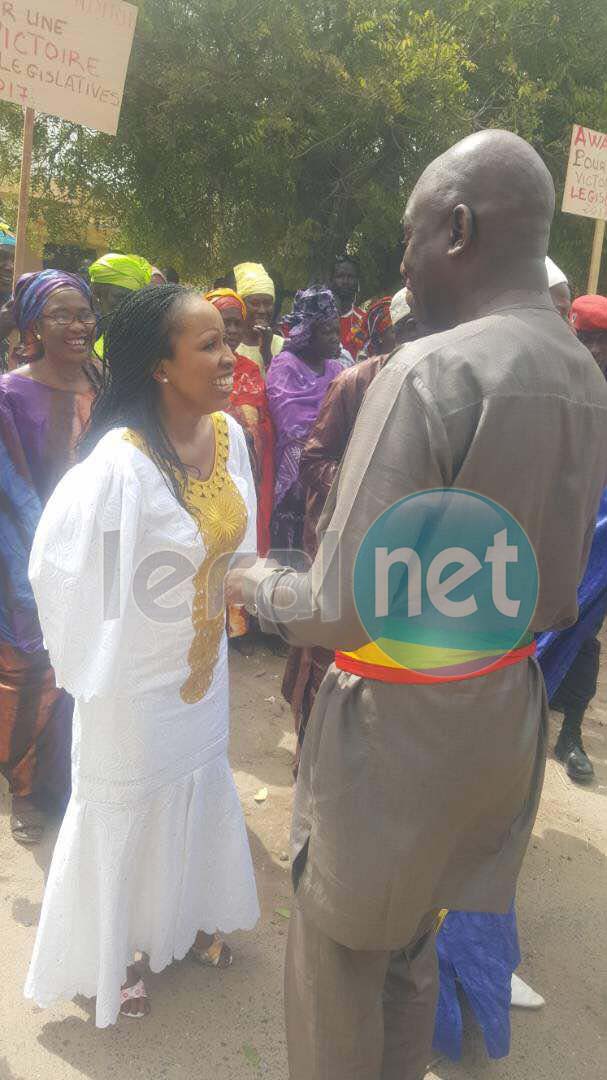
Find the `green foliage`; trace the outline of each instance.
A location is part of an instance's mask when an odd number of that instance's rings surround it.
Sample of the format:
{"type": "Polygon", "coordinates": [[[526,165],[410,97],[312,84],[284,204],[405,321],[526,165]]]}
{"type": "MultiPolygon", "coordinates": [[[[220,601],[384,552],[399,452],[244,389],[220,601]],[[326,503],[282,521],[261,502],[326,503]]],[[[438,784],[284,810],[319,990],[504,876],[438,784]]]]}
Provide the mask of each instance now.
{"type": "MultiPolygon", "coordinates": [[[[143,252],[157,264],[172,263],[192,279],[210,281],[242,258],[262,259],[293,288],[322,273],[334,252],[347,249],[361,257],[364,295],[397,285],[401,214],[408,193],[427,162],[467,132],[486,126],[503,126],[519,132],[536,146],[554,174],[560,200],[571,125],[576,120],[605,131],[607,127],[607,96],[604,71],[607,7],[604,0],[405,0],[155,0],[142,0],[118,136],[114,139],[63,122],[38,120],[35,146],[34,209],[44,215],[51,242],[80,240],[87,220],[98,220],[116,247],[143,252]]],[[[582,288],[588,262],[592,223],[558,213],[551,252],[582,288]]],[[[0,102],[0,181],[17,179],[21,115],[16,107],[0,102]]]]}

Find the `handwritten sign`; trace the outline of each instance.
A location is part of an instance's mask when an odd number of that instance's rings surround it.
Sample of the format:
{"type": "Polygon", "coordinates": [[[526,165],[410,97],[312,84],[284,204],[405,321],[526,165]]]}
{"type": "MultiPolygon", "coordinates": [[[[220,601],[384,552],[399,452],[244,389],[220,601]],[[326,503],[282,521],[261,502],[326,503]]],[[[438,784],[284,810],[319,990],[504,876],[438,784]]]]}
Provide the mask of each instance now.
{"type": "Polygon", "coordinates": [[[577,123],[573,126],[562,211],[595,219],[607,220],[607,135],[593,130],[577,123]]]}
{"type": "Polygon", "coordinates": [[[114,135],[117,130],[125,81],[137,16],[137,7],[121,0],[0,0],[0,98],[114,135]]]}

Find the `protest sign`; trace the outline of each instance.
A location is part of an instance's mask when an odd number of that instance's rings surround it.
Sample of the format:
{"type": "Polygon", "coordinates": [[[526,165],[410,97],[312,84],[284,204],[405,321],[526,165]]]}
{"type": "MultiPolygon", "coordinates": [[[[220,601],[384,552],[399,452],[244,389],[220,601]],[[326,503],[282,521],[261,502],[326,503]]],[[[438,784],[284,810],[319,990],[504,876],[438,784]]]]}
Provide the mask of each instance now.
{"type": "Polygon", "coordinates": [[[573,128],[562,209],[565,212],[587,217],[607,220],[607,135],[577,124],[573,128]]]}
{"type": "Polygon", "coordinates": [[[83,125],[112,135],[116,134],[138,10],[135,6],[122,0],[0,0],[0,98],[20,105],[24,110],[23,142],[15,259],[15,282],[23,270],[26,231],[29,208],[29,193],[35,112],[41,112],[83,125]]]}
{"type": "Polygon", "coordinates": [[[580,124],[575,124],[572,133],[563,201],[562,206],[563,211],[596,220],[588,283],[588,293],[595,293],[598,286],[603,241],[607,216],[607,134],[596,131],[580,124]]]}
{"type": "Polygon", "coordinates": [[[113,135],[117,130],[124,86],[137,16],[137,7],[121,0],[0,0],[0,98],[113,135]]]}

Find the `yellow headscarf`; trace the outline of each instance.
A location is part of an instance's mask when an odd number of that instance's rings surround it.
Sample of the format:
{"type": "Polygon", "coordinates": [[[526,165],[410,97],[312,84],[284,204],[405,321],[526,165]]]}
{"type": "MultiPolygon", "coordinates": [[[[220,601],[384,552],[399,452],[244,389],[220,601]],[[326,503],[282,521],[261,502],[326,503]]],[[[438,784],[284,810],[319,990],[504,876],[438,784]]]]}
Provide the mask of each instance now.
{"type": "Polygon", "coordinates": [[[150,284],[153,270],[151,264],[141,257],[136,255],[125,255],[114,253],[108,253],[94,262],[89,269],[89,277],[91,282],[119,286],[132,291],[136,291],[150,284]]]}
{"type": "Polygon", "coordinates": [[[233,267],[236,283],[236,292],[243,298],[252,295],[268,295],[275,299],[275,289],[274,284],[262,264],[246,262],[233,267]]]}

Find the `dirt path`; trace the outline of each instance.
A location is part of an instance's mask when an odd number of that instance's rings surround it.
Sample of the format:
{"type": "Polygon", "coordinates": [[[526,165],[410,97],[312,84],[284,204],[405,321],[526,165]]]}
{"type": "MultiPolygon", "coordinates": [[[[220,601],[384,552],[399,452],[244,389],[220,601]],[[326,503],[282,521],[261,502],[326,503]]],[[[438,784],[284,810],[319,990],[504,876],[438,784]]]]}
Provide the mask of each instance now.
{"type": "MultiPolygon", "coordinates": [[[[52,835],[35,854],[13,845],[8,832],[8,798],[3,798],[0,819],[0,938],[2,954],[2,986],[0,992],[0,1080],[191,1080],[256,1080],[287,1080],[281,1000],[282,962],[291,898],[287,861],[293,738],[290,715],[279,694],[283,661],[259,646],[251,658],[233,656],[232,762],[246,814],[259,885],[263,916],[255,933],[233,936],[237,964],[225,974],[200,968],[187,960],[148,980],[155,1010],[149,1023],[121,1020],[115,1029],[95,1030],[90,1002],[61,1003],[43,1012],[22,999],[21,992],[39,913],[44,877],[52,847],[52,835]],[[266,801],[258,805],[253,798],[262,786],[269,788],[266,801]]],[[[588,722],[587,745],[596,765],[598,782],[587,791],[571,785],[555,761],[549,761],[542,807],[519,887],[518,906],[524,975],[548,1000],[543,1013],[513,1015],[513,1050],[506,1062],[488,1063],[479,1038],[469,1031],[463,1064],[434,1063],[433,1074],[443,1080],[592,1080],[607,1075],[605,1007],[607,936],[607,670],[588,722]]]]}

